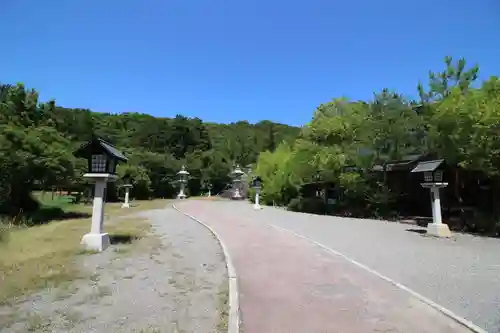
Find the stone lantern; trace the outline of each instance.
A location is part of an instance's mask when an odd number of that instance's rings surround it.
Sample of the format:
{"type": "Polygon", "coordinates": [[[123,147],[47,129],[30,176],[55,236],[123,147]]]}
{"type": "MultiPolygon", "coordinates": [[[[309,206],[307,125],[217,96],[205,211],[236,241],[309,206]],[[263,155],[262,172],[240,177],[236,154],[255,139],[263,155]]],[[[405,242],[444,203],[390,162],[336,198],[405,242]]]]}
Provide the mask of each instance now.
{"type": "Polygon", "coordinates": [[[430,189],[431,197],[431,203],[433,219],[433,223],[428,224],[427,229],[427,234],[438,237],[451,237],[451,233],[447,224],[442,223],[441,205],[440,198],[440,189],[445,188],[448,184],[447,182],[443,182],[443,168],[442,168],[444,160],[436,160],[420,162],[411,172],[414,173],[423,173],[423,181],[421,184],[422,187],[430,189]]]}
{"type": "Polygon", "coordinates": [[[185,187],[188,181],[189,172],[187,171],[186,170],[185,166],[183,165],[181,169],[177,174],[179,177],[179,188],[180,188],[179,192],[177,196],[178,199],[185,199],[186,197],[185,191],[185,187]]]}
{"type": "Polygon", "coordinates": [[[114,146],[100,138],[95,137],[79,148],[74,154],[77,157],[86,158],[88,161],[88,172],[83,176],[95,184],[92,215],[92,222],[90,232],[84,235],[81,241],[82,245],[89,250],[96,251],[104,251],[110,244],[108,234],[103,232],[104,212],[105,201],[104,196],[107,183],[114,181],[118,178],[116,174],[116,167],[119,162],[127,162],[128,160],[123,153],[117,150],[114,146]]]}
{"type": "Polygon", "coordinates": [[[212,186],[211,182],[207,179],[203,180],[202,179],[201,185],[202,189],[204,189],[208,190],[207,197],[210,198],[211,196],[211,192],[212,186]]]}
{"type": "Polygon", "coordinates": [[[242,177],[244,174],[239,165],[236,165],[236,166],[232,173],[231,172],[231,176],[233,179],[233,187],[234,189],[232,199],[237,200],[241,200],[242,198],[240,190],[241,189],[242,177]]]}
{"type": "Polygon", "coordinates": [[[261,191],[262,179],[258,176],[254,178],[252,182],[252,186],[255,190],[255,199],[254,208],[255,210],[259,210],[263,208],[260,205],[260,193],[261,191]]]}
{"type": "Polygon", "coordinates": [[[207,184],[208,193],[208,197],[211,197],[211,194],[212,184],[210,183],[207,184]]]}
{"type": "Polygon", "coordinates": [[[125,195],[124,202],[121,207],[124,208],[130,208],[129,200],[129,196],[130,190],[133,186],[131,183],[130,178],[128,175],[123,178],[123,180],[124,184],[121,187],[125,189],[125,195]]]}

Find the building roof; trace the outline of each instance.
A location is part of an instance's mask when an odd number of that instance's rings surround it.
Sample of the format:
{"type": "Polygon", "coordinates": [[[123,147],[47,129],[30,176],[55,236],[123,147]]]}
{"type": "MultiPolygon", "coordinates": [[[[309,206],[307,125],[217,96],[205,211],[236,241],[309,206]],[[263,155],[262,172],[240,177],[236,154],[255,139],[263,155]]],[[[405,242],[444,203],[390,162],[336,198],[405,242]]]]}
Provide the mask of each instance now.
{"type": "Polygon", "coordinates": [[[441,159],[439,160],[435,160],[419,162],[417,165],[411,172],[431,172],[436,170],[444,161],[445,160],[441,159]]]}
{"type": "MultiPolygon", "coordinates": [[[[402,157],[402,159],[397,161],[390,161],[390,162],[386,164],[386,171],[404,170],[408,170],[412,165],[420,159],[425,158],[427,154],[410,154],[402,157]]],[[[375,165],[370,169],[373,171],[377,171],[379,172],[384,170],[384,169],[383,165],[375,165]]]]}

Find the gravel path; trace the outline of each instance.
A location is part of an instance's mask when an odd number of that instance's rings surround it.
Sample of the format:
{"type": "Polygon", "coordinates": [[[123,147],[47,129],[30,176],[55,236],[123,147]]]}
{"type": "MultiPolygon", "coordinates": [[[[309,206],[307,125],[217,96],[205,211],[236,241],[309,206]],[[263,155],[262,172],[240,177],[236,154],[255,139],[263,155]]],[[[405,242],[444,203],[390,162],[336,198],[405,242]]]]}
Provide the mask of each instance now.
{"type": "Polygon", "coordinates": [[[427,237],[406,230],[417,228],[410,225],[380,221],[324,216],[289,212],[267,206],[261,211],[254,211],[250,204],[242,202],[215,202],[216,209],[228,211],[258,223],[273,224],[297,233],[335,250],[411,288],[417,292],[473,322],[491,333],[500,333],[500,240],[461,234],[457,234],[450,240],[427,237]]]}
{"type": "Polygon", "coordinates": [[[227,274],[223,255],[219,245],[210,232],[196,222],[169,208],[139,213],[152,223],[156,235],[162,238],[158,245],[142,251],[122,252],[115,246],[102,253],[80,257],[86,270],[95,273],[89,281],[78,281],[73,283],[65,290],[52,290],[39,293],[9,309],[0,309],[4,313],[9,310],[19,314],[18,323],[0,331],[4,333],[31,332],[96,332],[191,333],[204,333],[217,332],[216,326],[221,324],[219,312],[221,299],[227,287],[227,274]]]}
{"type": "Polygon", "coordinates": [[[178,204],[179,209],[200,219],[212,227],[226,244],[236,269],[240,293],[240,304],[243,332],[248,333],[277,332],[290,333],[317,332],[392,332],[419,333],[470,332],[470,331],[413,296],[372,274],[355,266],[339,256],[333,255],[307,240],[257,221],[257,212],[248,209],[248,205],[232,202],[218,202],[188,201],[178,204]]]}

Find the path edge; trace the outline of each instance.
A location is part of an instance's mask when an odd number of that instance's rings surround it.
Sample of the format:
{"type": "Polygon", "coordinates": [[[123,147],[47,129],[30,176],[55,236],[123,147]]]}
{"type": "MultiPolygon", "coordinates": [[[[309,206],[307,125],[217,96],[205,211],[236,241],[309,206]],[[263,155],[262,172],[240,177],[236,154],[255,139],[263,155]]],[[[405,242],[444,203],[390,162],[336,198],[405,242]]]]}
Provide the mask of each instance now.
{"type": "Polygon", "coordinates": [[[454,321],[467,328],[474,333],[488,333],[487,331],[468,320],[456,314],[450,310],[440,305],[428,298],[422,295],[408,287],[388,277],[365,265],[347,256],[342,253],[322,244],[307,237],[294,232],[288,229],[273,224],[269,224],[274,228],[283,232],[289,233],[299,238],[306,240],[315,245],[332,254],[340,257],[352,264],[368,272],[406,292],[412,296],[443,314],[454,321]]]}
{"type": "Polygon", "coordinates": [[[228,326],[227,333],[240,333],[239,294],[237,279],[237,275],[230,255],[227,247],[221,238],[215,230],[204,222],[193,216],[182,211],[174,204],[172,204],[173,209],[184,215],[189,218],[197,222],[203,226],[211,232],[217,240],[221,247],[223,251],[224,256],[228,275],[229,295],[229,303],[228,326]]]}

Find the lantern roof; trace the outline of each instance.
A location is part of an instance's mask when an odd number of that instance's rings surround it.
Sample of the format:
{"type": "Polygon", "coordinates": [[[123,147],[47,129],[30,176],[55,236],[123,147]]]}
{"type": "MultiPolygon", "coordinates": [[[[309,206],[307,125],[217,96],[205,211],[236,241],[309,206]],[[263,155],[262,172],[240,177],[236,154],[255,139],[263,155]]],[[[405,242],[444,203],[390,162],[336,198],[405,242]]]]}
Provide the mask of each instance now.
{"type": "Polygon", "coordinates": [[[239,175],[243,175],[244,173],[241,169],[239,165],[236,165],[236,167],[232,173],[232,174],[239,175]]]}
{"type": "Polygon", "coordinates": [[[436,170],[444,161],[444,159],[439,159],[441,160],[435,160],[419,162],[415,168],[411,171],[412,173],[417,172],[432,172],[436,170]]]}
{"type": "Polygon", "coordinates": [[[181,170],[176,174],[181,175],[189,175],[189,174],[188,170],[187,172],[185,167],[183,164],[181,170]]]}
{"type": "Polygon", "coordinates": [[[104,153],[110,157],[118,160],[123,162],[127,162],[128,158],[114,146],[110,143],[98,137],[93,137],[91,140],[84,144],[73,154],[77,157],[86,158],[88,159],[94,154],[104,153]]]}

